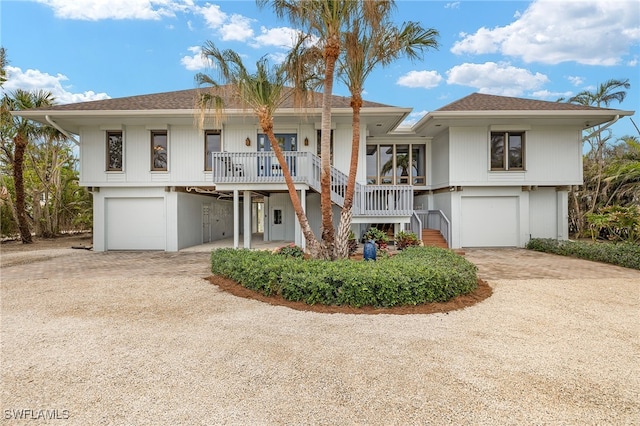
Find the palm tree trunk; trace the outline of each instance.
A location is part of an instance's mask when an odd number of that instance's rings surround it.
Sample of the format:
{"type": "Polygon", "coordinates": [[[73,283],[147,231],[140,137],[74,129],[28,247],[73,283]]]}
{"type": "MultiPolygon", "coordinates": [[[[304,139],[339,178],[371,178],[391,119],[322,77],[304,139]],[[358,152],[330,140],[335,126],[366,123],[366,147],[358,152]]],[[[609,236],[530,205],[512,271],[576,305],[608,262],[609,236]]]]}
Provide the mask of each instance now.
{"type": "Polygon", "coordinates": [[[307,244],[307,248],[311,257],[316,258],[323,257],[321,246],[314,234],[311,228],[301,203],[300,198],[296,189],[287,163],[273,131],[273,127],[269,121],[261,118],[261,126],[263,131],[268,137],[270,141],[272,149],[278,161],[282,171],[292,204],[307,244]]]}
{"type": "Polygon", "coordinates": [[[14,149],[14,155],[13,172],[16,200],[15,206],[17,214],[19,230],[22,242],[25,244],[29,244],[33,242],[27,218],[25,207],[25,203],[24,182],[23,173],[24,155],[27,144],[27,140],[21,135],[17,135],[14,139],[15,148],[14,149]]]}
{"type": "Polygon", "coordinates": [[[362,105],[362,101],[361,97],[356,95],[351,102],[353,111],[352,126],[353,127],[351,153],[349,173],[343,206],[336,240],[335,255],[338,258],[347,258],[349,253],[348,248],[348,240],[353,212],[353,204],[359,156],[360,138],[360,110],[362,105]]]}
{"type": "Polygon", "coordinates": [[[321,146],[321,204],[322,226],[322,235],[323,249],[327,251],[323,257],[334,259],[335,232],[333,222],[331,194],[331,169],[330,156],[332,91],[335,67],[335,64],[339,54],[339,40],[329,39],[325,48],[325,61],[326,65],[322,105],[321,146]]]}

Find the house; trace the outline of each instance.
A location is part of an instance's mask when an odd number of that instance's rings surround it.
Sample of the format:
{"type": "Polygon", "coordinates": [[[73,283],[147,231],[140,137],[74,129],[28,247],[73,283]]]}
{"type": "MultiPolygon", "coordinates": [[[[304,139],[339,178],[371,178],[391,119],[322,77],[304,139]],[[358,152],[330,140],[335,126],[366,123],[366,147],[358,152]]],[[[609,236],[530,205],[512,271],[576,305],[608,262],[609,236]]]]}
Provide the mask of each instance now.
{"type": "MultiPolygon", "coordinates": [[[[410,128],[398,126],[412,110],[366,101],[361,112],[360,154],[352,230],[360,237],[371,224],[385,224],[396,232],[404,229],[436,228],[450,248],[522,246],[532,237],[568,239],[568,195],[571,185],[582,185],[582,137],[596,126],[606,126],[634,112],[474,93],[429,113],[410,128]]],[[[56,127],[65,133],[79,135],[80,183],[92,192],[94,205],[94,250],[159,250],[172,251],[232,236],[236,247],[250,247],[252,234],[262,233],[264,240],[304,243],[278,163],[252,112],[229,98],[221,126],[196,126],[195,99],[198,89],[53,106],[15,113],[56,127]]],[[[312,227],[318,236],[321,224],[319,174],[320,94],[314,94],[313,103],[302,111],[286,103],[275,113],[275,131],[312,227]]],[[[353,119],[348,97],[333,96],[332,125],[332,199],[337,222],[349,166],[353,119]]]]}

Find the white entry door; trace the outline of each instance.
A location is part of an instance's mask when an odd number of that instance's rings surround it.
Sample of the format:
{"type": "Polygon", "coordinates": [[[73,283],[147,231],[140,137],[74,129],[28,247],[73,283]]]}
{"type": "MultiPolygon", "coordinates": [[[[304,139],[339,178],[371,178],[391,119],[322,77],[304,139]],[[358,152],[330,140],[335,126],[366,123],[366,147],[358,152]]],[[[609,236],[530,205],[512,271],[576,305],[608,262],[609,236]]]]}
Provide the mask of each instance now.
{"type": "Polygon", "coordinates": [[[275,241],[284,240],[285,235],[284,220],[284,211],[283,207],[279,206],[272,206],[270,210],[270,240],[275,241]]]}

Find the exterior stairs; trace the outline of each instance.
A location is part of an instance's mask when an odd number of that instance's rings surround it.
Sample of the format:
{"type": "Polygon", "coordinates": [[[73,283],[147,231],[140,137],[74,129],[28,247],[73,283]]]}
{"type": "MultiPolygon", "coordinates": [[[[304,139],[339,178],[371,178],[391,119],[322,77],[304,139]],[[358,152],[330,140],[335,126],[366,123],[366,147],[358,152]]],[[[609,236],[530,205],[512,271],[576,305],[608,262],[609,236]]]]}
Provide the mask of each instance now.
{"type": "Polygon", "coordinates": [[[442,236],[438,230],[434,229],[422,229],[422,235],[421,233],[422,241],[424,246],[434,246],[446,249],[448,248],[447,242],[442,236]]]}

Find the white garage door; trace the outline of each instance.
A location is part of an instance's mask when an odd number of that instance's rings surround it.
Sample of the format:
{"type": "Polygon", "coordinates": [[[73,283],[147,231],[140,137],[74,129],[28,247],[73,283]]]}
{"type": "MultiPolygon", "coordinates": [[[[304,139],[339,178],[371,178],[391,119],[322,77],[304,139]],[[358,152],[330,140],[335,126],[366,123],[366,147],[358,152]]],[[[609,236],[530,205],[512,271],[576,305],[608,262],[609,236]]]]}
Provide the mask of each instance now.
{"type": "Polygon", "coordinates": [[[163,198],[109,198],[105,200],[106,206],[106,250],[165,250],[166,223],[165,216],[165,204],[163,198]]]}
{"type": "Polygon", "coordinates": [[[462,247],[501,247],[518,246],[519,242],[518,209],[518,197],[462,197],[462,206],[461,243],[462,247]]]}

